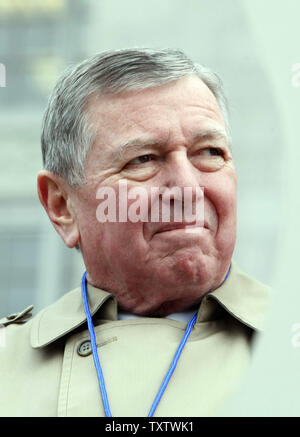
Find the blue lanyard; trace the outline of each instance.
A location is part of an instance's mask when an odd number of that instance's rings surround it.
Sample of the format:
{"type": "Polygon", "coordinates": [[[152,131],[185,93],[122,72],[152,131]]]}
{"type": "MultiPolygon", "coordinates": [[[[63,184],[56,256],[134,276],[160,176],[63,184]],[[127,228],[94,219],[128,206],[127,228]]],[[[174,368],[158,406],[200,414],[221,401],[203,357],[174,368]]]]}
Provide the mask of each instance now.
{"type": "MultiPolygon", "coordinates": [[[[87,272],[84,272],[82,279],[82,291],[84,307],[87,319],[88,329],[90,334],[92,350],[94,362],[97,373],[104,409],[106,417],[112,417],[111,413],[102,370],[99,359],[94,328],[91,315],[89,308],[88,301],[86,286],[86,276],[87,272]]],[[[176,367],[179,358],[197,318],[197,311],[191,319],[188,324],[184,335],[176,352],[170,367],[156,396],[149,412],[148,417],[152,417],[168,384],[171,377],[176,367]]]]}
{"type": "MultiPolygon", "coordinates": [[[[95,366],[97,373],[104,409],[106,417],[112,417],[111,413],[104,379],[98,353],[94,328],[88,302],[86,283],[86,278],[87,272],[85,272],[82,277],[81,288],[82,288],[83,302],[88,324],[88,329],[90,334],[93,357],[95,366]]],[[[152,417],[157,407],[166,388],[175,369],[183,349],[186,343],[196,321],[197,315],[197,311],[189,321],[184,335],[175,354],[170,367],[155,398],[148,415],[148,417],[152,417]]],[[[231,269],[231,264],[226,275],[221,285],[226,281],[231,269]]]]}

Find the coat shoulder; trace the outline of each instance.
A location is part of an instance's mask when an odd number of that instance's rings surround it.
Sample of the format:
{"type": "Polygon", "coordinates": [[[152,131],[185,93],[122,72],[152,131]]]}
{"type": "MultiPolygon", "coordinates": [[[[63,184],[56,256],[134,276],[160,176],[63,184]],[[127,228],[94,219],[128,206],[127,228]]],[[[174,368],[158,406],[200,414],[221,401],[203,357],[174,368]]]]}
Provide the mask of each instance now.
{"type": "Polygon", "coordinates": [[[33,308],[32,305],[19,312],[9,315],[0,319],[0,354],[1,358],[0,367],[1,368],[12,365],[18,352],[30,349],[30,335],[31,323],[33,319],[31,312],[33,308]]]}
{"type": "Polygon", "coordinates": [[[0,325],[4,326],[5,327],[10,325],[15,324],[21,325],[27,322],[32,316],[33,305],[30,305],[23,310],[19,312],[11,314],[0,319],[0,325]]]}

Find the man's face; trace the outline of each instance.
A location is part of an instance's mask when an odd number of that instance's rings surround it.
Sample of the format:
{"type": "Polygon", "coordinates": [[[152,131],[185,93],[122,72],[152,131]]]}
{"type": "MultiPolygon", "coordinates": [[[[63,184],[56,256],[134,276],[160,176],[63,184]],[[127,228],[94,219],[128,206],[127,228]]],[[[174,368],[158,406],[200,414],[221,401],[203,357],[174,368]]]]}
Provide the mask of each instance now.
{"type": "MultiPolygon", "coordinates": [[[[97,135],[86,161],[86,184],[72,193],[72,199],[80,235],[80,244],[88,274],[89,282],[116,295],[120,307],[137,314],[165,315],[188,307],[199,302],[204,294],[218,287],[224,278],[229,267],[235,242],[236,224],[236,178],[229,145],[226,137],[224,120],[216,99],[206,85],[197,76],[190,76],[166,85],[137,92],[133,91],[115,95],[107,95],[92,101],[89,108],[97,135]],[[192,187],[193,191],[202,186],[204,193],[204,227],[188,233],[184,224],[144,221],[109,222],[101,223],[97,220],[96,211],[101,201],[95,197],[99,187],[113,187],[118,205],[119,180],[126,181],[128,191],[133,187],[143,187],[149,194],[152,187],[178,187],[182,190],[186,187],[192,187]]],[[[151,218],[151,201],[147,207],[151,218]]]]}

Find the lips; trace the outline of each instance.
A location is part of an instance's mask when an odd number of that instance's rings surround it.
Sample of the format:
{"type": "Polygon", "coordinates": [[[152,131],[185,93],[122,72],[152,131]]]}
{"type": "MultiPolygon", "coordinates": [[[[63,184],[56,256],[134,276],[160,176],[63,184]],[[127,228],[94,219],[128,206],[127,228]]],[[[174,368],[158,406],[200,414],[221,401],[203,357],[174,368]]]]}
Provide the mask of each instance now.
{"type": "Polygon", "coordinates": [[[161,233],[176,230],[186,230],[196,228],[204,228],[208,229],[208,226],[206,222],[204,222],[204,226],[202,226],[194,222],[195,223],[181,223],[175,222],[177,223],[166,223],[166,225],[160,228],[155,232],[157,233],[161,233]]]}

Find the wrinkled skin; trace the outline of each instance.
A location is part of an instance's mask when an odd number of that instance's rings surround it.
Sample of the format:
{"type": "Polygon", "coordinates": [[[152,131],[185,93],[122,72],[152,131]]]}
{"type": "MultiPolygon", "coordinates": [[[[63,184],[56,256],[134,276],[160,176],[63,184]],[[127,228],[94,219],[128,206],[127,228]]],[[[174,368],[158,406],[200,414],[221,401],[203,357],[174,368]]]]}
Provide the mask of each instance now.
{"type": "MultiPolygon", "coordinates": [[[[229,267],[235,243],[236,233],[236,177],[222,113],[213,94],[199,78],[192,76],[162,86],[137,92],[132,91],[116,95],[107,95],[95,98],[90,102],[89,111],[98,134],[86,160],[86,183],[76,190],[56,178],[55,182],[60,189],[66,205],[55,208],[70,216],[69,221],[52,220],[56,228],[68,246],[73,247],[79,243],[87,270],[89,283],[115,294],[120,308],[141,315],[164,316],[199,303],[202,297],[219,286],[223,280],[229,267]],[[108,186],[114,188],[118,201],[118,183],[121,179],[126,181],[129,188],[135,186],[143,187],[149,192],[152,187],[192,187],[194,194],[196,187],[204,187],[204,226],[195,228],[195,232],[186,232],[186,224],[155,222],[112,222],[99,223],[95,215],[100,200],[95,197],[99,187],[108,186]]],[[[151,202],[148,206],[150,217],[151,202]]]]}

